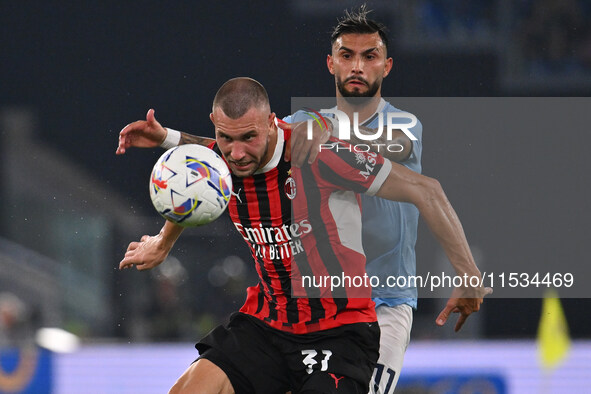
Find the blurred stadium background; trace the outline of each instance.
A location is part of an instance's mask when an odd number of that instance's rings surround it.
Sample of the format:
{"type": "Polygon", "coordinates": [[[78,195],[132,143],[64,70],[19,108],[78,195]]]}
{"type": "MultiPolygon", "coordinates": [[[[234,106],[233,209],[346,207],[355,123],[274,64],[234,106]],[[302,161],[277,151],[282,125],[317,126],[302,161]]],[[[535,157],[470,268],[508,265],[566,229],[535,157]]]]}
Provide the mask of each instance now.
{"type": "MultiPolygon", "coordinates": [[[[344,9],[361,4],[353,1],[313,0],[235,2],[226,1],[173,4],[162,2],[0,2],[0,171],[3,182],[0,199],[0,392],[49,393],[156,393],[165,391],[196,356],[191,344],[242,304],[245,287],[255,280],[247,250],[227,219],[184,233],[167,262],[149,273],[116,269],[129,241],[157,232],[163,223],[151,207],[147,189],[148,176],[160,150],[134,150],[119,158],[114,155],[120,128],[154,108],[162,124],[212,137],[208,116],[217,87],[231,76],[251,76],[266,85],[275,112],[281,116],[289,113],[291,96],[333,96],[335,85],[325,66],[330,30],[344,9]],[[40,328],[57,327],[77,336],[51,336],[43,341],[40,328]]],[[[576,97],[578,104],[588,105],[591,88],[591,3],[585,0],[397,0],[366,3],[390,29],[394,70],[384,84],[383,95],[400,97],[576,97]]],[[[590,185],[586,171],[591,140],[587,129],[529,127],[511,131],[511,118],[496,139],[475,130],[457,130],[457,134],[440,133],[436,125],[425,125],[423,172],[440,180],[463,222],[481,267],[490,271],[498,261],[509,259],[534,267],[537,261],[588,263],[588,234],[590,185]]],[[[490,298],[459,334],[453,334],[453,324],[438,329],[433,322],[445,299],[420,299],[399,393],[557,393],[589,391],[591,360],[591,302],[586,298],[563,298],[562,303],[571,345],[558,350],[557,362],[543,369],[536,340],[543,299],[490,298]]],[[[424,227],[416,250],[420,269],[440,265],[440,251],[424,227]]]]}

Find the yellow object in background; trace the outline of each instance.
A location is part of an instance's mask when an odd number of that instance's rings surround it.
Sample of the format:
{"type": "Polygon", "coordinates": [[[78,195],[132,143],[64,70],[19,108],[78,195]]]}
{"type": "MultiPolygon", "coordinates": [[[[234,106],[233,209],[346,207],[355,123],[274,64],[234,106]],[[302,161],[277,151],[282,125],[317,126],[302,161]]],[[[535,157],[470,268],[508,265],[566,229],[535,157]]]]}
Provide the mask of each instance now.
{"type": "Polygon", "coordinates": [[[560,300],[556,291],[550,289],[545,296],[543,302],[538,332],[538,351],[541,363],[544,368],[552,369],[558,366],[565,358],[570,348],[570,340],[568,326],[560,300]]]}

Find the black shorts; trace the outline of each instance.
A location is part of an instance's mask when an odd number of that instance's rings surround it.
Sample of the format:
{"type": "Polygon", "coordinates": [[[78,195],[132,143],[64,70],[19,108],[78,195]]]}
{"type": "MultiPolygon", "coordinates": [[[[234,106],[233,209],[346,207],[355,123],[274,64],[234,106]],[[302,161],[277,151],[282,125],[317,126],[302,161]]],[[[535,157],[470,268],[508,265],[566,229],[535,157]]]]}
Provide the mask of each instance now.
{"type": "Polygon", "coordinates": [[[242,313],[234,313],[228,324],[214,329],[196,345],[201,358],[208,359],[222,369],[230,380],[237,394],[248,393],[284,393],[291,390],[293,394],[302,392],[335,393],[367,393],[371,376],[379,355],[379,327],[377,323],[357,323],[309,334],[297,335],[283,332],[268,326],[256,318],[242,313]]]}

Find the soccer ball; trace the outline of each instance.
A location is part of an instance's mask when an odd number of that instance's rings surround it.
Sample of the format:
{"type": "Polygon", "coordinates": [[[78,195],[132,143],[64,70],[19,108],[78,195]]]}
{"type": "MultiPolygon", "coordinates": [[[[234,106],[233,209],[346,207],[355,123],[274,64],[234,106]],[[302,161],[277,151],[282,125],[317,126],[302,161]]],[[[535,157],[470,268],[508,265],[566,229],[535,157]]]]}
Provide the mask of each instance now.
{"type": "Polygon", "coordinates": [[[155,164],[150,177],[150,196],[153,204],[158,213],[166,219],[185,227],[201,226],[211,222],[219,217],[225,210],[231,197],[232,183],[231,174],[223,159],[212,150],[202,146],[193,144],[188,144],[172,148],[165,152],[155,164]]]}

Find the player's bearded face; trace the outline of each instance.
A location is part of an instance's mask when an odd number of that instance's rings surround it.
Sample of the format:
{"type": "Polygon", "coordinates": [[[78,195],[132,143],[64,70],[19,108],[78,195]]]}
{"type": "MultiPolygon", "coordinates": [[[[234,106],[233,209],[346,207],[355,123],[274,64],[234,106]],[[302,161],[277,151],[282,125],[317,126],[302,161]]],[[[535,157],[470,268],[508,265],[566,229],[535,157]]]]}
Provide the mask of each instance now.
{"type": "MultiPolygon", "coordinates": [[[[392,59],[387,57],[386,48],[378,33],[364,34],[349,33],[342,35],[335,40],[332,47],[332,54],[327,58],[329,71],[335,76],[338,95],[345,98],[369,98],[379,96],[384,76],[388,75],[392,66],[392,59]]],[[[359,104],[359,99],[353,101],[359,104]]]]}

